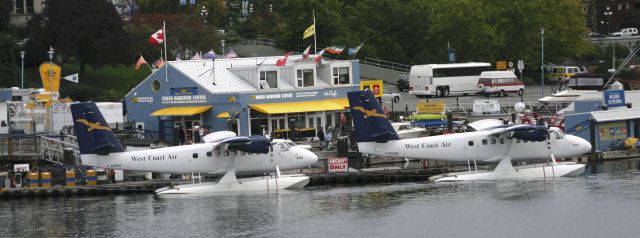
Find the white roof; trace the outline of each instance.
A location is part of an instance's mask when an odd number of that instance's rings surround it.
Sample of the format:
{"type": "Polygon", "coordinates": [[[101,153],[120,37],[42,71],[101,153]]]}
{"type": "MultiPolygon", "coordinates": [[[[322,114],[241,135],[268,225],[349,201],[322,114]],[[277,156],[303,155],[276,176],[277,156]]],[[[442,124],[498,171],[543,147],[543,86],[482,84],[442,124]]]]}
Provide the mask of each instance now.
{"type": "Polygon", "coordinates": [[[640,109],[628,109],[624,108],[626,109],[611,110],[601,111],[597,111],[591,112],[593,118],[598,122],[616,121],[634,119],[640,118],[640,109]]]}
{"type": "Polygon", "coordinates": [[[433,64],[419,65],[415,65],[411,67],[417,67],[419,68],[422,67],[443,68],[449,68],[468,67],[474,67],[487,66],[491,66],[491,64],[489,63],[484,63],[470,62],[468,63],[461,63],[441,64],[433,64]]]}
{"type": "Polygon", "coordinates": [[[480,78],[517,78],[515,74],[511,71],[483,71],[480,76],[480,78]]]}
{"type": "MultiPolygon", "coordinates": [[[[175,69],[189,78],[202,87],[213,93],[247,92],[260,90],[256,85],[252,85],[234,73],[234,69],[251,68],[258,66],[271,66],[275,67],[276,61],[283,58],[283,56],[275,56],[271,57],[261,57],[239,58],[208,60],[194,60],[172,61],[168,63],[173,67],[170,69],[175,69]],[[215,63],[215,70],[212,69],[215,63]],[[213,84],[215,79],[215,85],[213,84]]],[[[278,89],[273,90],[291,89],[296,88],[284,80],[279,80],[278,89]]],[[[287,60],[285,67],[293,65],[295,61],[301,59],[301,55],[290,55],[287,60]]],[[[316,81],[318,87],[325,87],[330,85],[320,80],[316,81]]]]}

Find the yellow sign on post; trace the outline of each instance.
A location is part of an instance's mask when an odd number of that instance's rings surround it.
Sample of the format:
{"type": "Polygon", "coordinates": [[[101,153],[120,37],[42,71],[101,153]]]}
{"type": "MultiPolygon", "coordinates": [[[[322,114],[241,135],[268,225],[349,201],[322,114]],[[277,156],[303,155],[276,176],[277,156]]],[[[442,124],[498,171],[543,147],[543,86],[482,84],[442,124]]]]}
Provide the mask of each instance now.
{"type": "Polygon", "coordinates": [[[427,113],[441,113],[445,112],[445,102],[417,102],[416,106],[416,110],[418,114],[427,113]]]}
{"type": "Polygon", "coordinates": [[[61,67],[55,64],[44,63],[39,66],[39,70],[44,89],[48,91],[58,92],[60,87],[61,69],[61,67]],[[53,89],[50,84],[50,83],[53,83],[53,89]]]}
{"type": "Polygon", "coordinates": [[[382,97],[383,93],[383,81],[381,80],[363,80],[361,81],[360,82],[360,90],[363,91],[368,89],[368,90],[372,91],[373,95],[376,97],[382,97]]]}
{"type": "Polygon", "coordinates": [[[496,64],[496,69],[499,70],[507,70],[507,61],[497,61],[496,64]]]}

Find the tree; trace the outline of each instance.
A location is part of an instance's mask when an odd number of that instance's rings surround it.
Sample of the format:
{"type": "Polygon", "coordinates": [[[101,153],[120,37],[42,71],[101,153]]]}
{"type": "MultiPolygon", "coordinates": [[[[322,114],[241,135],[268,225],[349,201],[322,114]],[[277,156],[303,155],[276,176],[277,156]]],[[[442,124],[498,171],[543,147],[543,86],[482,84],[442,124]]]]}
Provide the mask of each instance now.
{"type": "Polygon", "coordinates": [[[11,0],[0,0],[0,32],[8,30],[10,23],[10,14],[13,9],[13,4],[11,0]]]}
{"type": "Polygon", "coordinates": [[[28,24],[31,36],[27,44],[28,51],[31,57],[44,61],[48,60],[45,53],[49,46],[53,46],[57,56],[65,60],[76,61],[80,63],[80,74],[84,75],[86,63],[95,68],[99,68],[106,65],[114,65],[132,62],[131,48],[131,41],[123,28],[123,24],[115,9],[108,1],[100,0],[48,0],[42,13],[33,17],[28,24]]]}
{"type": "Polygon", "coordinates": [[[19,69],[17,62],[18,54],[16,48],[15,42],[12,36],[3,32],[0,35],[0,87],[11,87],[19,85],[18,69],[19,69]]]}

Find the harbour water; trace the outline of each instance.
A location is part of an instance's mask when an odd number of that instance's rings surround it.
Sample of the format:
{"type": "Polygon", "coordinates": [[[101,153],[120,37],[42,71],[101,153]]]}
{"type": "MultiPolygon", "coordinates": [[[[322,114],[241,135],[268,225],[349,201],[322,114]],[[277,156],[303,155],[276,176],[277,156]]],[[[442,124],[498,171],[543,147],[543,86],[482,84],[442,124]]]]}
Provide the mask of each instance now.
{"type": "Polygon", "coordinates": [[[541,181],[426,183],[383,184],[366,186],[328,187],[314,187],[301,190],[272,193],[236,194],[200,197],[156,197],[148,195],[22,199],[1,201],[0,206],[0,233],[2,237],[240,237],[639,237],[640,231],[637,220],[640,212],[640,160],[605,162],[588,170],[597,172],[580,177],[541,181]]]}

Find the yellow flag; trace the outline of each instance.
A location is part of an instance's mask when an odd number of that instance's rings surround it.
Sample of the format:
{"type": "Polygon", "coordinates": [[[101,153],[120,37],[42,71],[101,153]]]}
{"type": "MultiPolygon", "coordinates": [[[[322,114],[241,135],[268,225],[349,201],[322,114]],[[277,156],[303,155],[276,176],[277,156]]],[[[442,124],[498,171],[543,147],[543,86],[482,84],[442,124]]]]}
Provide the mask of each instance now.
{"type": "Polygon", "coordinates": [[[315,34],[315,24],[313,24],[305,30],[303,34],[303,39],[305,39],[315,34]]]}

